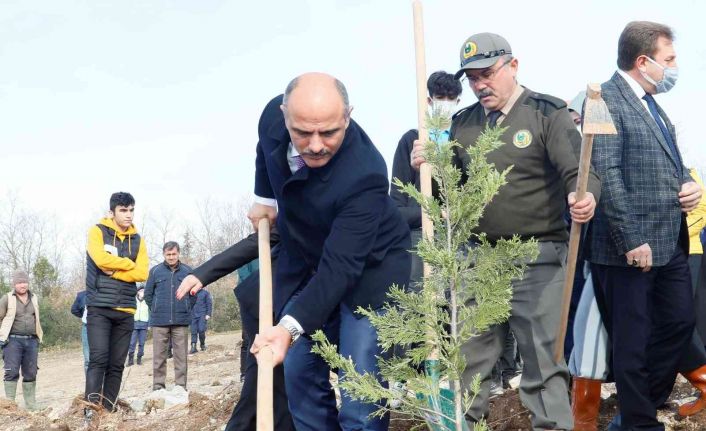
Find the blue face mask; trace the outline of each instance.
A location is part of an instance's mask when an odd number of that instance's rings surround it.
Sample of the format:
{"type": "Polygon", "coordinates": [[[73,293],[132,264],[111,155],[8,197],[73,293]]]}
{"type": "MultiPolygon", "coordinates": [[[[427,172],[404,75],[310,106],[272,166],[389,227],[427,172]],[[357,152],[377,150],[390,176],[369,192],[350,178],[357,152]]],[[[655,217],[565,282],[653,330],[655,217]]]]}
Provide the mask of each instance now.
{"type": "Polygon", "coordinates": [[[675,67],[666,67],[658,63],[650,57],[647,57],[648,60],[663,70],[663,78],[659,81],[655,81],[646,74],[647,73],[640,72],[645,79],[656,87],[656,93],[658,94],[667,92],[672,89],[675,85],[678,77],[678,69],[675,67]]]}

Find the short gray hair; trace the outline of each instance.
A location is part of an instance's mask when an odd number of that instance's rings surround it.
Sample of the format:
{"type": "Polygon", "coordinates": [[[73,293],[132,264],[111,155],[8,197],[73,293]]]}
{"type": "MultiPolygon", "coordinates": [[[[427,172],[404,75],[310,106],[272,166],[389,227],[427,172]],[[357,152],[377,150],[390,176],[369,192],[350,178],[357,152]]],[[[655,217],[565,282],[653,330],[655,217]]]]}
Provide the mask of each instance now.
{"type": "MultiPolygon", "coordinates": [[[[345,85],[341,81],[334,77],[336,88],[340,95],[344,105],[344,111],[347,115],[350,109],[349,97],[345,85]]],[[[288,99],[293,90],[298,86],[299,76],[290,81],[285,90],[283,98],[283,105],[287,106],[288,99]]]]}

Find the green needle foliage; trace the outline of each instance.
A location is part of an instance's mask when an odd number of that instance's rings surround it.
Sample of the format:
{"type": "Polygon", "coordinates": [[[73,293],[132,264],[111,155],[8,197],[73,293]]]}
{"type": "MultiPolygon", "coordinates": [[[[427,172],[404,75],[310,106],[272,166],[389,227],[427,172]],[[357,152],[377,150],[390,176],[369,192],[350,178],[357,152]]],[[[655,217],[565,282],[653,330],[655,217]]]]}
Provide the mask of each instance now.
{"type": "MultiPolygon", "coordinates": [[[[479,375],[463,390],[460,381],[466,362],[460,346],[470,338],[507,319],[510,313],[511,280],[522,278],[526,262],[536,259],[538,253],[536,241],[523,242],[517,237],[490,243],[483,234],[474,232],[485,208],[506,181],[507,170],[499,172],[486,159],[486,155],[500,146],[501,128],[487,128],[475,144],[466,149],[471,161],[465,174],[454,163],[454,149],[461,147],[454,140],[439,146],[430,139],[425,146],[426,160],[431,166],[438,193],[436,197],[426,198],[411,184],[404,184],[396,178],[394,184],[417,201],[430,218],[435,228],[433,240],[422,239],[414,250],[432,270],[430,275],[423,280],[421,289],[406,290],[394,285],[383,311],[358,308],[357,312],[367,317],[376,329],[382,350],[391,355],[389,359],[377,358],[382,379],[387,382],[405,382],[404,392],[381,385],[373,375],[357,373],[353,361],[338,354],[337,347],[329,342],[321,331],[314,334],[315,346],[313,351],[323,357],[331,367],[342,369],[344,376],[339,382],[340,388],[351,398],[379,405],[376,415],[381,416],[393,409],[404,417],[420,419],[433,431],[463,431],[464,416],[481,387],[479,375]],[[393,408],[392,399],[398,400],[393,408]],[[404,350],[404,355],[395,354],[404,350]]],[[[436,112],[426,121],[432,139],[449,126],[450,120],[436,112]]],[[[488,429],[483,422],[474,426],[475,431],[488,429]]]]}

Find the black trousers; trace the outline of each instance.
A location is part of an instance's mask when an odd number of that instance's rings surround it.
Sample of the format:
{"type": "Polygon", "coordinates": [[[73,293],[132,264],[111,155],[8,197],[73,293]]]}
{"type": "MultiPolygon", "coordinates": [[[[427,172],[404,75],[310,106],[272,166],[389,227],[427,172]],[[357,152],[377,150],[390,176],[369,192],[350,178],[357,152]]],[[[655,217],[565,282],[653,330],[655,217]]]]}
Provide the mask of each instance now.
{"type": "Polygon", "coordinates": [[[134,315],[109,308],[95,307],[87,307],[87,332],[89,348],[89,364],[86,376],[85,399],[90,402],[101,403],[109,411],[113,411],[118,395],[121,383],[124,366],[134,325],[134,315]]]}
{"type": "Polygon", "coordinates": [[[648,272],[642,272],[639,268],[596,265],[591,266],[597,289],[596,297],[603,315],[603,320],[611,340],[612,350],[611,365],[616,384],[623,429],[661,431],[665,428],[656,418],[656,408],[662,405],[670,395],[684,350],[692,339],[694,324],[693,297],[686,253],[679,246],[667,265],[653,268],[648,272]]]}
{"type": "MultiPolygon", "coordinates": [[[[247,336],[247,353],[245,357],[244,382],[239,400],[235,406],[231,417],[224,431],[256,431],[257,396],[257,380],[258,368],[255,356],[248,352],[258,331],[259,321],[257,317],[258,309],[249,310],[247,304],[243,303],[236,294],[240,306],[243,331],[247,336]]],[[[295,430],[288,406],[288,400],[285,387],[283,366],[279,365],[273,369],[273,401],[274,427],[275,431],[291,431],[295,430]]],[[[257,296],[259,292],[259,272],[256,271],[239,285],[237,289],[257,289],[257,292],[250,291],[257,296]]]]}

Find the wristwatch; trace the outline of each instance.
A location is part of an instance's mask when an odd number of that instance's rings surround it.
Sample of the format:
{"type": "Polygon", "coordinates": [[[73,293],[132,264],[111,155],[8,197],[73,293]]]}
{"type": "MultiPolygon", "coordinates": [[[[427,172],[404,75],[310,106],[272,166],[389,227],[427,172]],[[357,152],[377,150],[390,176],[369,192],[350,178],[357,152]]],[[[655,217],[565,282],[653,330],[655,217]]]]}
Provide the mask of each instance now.
{"type": "Polygon", "coordinates": [[[288,331],[291,337],[291,341],[290,345],[294,344],[297,340],[302,334],[297,325],[290,316],[285,316],[279,321],[278,325],[282,327],[288,331]]]}

